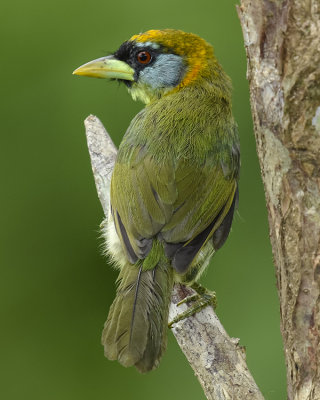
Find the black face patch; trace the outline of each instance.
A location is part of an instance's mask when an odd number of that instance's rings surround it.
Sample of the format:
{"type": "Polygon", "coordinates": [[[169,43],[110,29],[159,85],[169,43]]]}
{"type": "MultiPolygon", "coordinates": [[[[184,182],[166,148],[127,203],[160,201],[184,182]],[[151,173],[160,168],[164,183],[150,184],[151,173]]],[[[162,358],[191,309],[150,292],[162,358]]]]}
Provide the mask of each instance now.
{"type": "Polygon", "coordinates": [[[126,61],[125,62],[131,58],[133,49],[132,43],[127,41],[122,44],[118,50],[114,53],[114,57],[122,61],[126,61]]]}
{"type": "MultiPolygon", "coordinates": [[[[134,41],[127,41],[122,44],[118,50],[114,53],[114,57],[117,59],[125,62],[132,67],[135,71],[134,78],[136,82],[138,80],[140,71],[148,67],[154,63],[158,55],[163,52],[161,48],[155,49],[149,46],[137,46],[134,41]],[[144,65],[139,62],[137,58],[138,53],[143,51],[149,52],[151,56],[151,60],[148,64],[144,65]]],[[[133,82],[127,81],[123,81],[127,86],[131,86],[133,82]]]]}

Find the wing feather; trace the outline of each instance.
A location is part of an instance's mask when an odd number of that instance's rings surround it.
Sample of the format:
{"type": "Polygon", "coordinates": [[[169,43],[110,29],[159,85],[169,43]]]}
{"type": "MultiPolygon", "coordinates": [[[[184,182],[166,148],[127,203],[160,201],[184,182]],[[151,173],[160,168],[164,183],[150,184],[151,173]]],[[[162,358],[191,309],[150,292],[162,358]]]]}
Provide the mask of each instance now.
{"type": "Polygon", "coordinates": [[[145,258],[150,250],[152,238],[159,236],[167,245],[167,254],[170,254],[178,271],[185,271],[204,245],[210,240],[227,215],[232,206],[237,186],[236,177],[225,174],[220,162],[213,162],[209,157],[203,165],[198,165],[186,159],[182,159],[175,163],[169,158],[160,161],[154,157],[150,156],[145,149],[138,149],[131,154],[130,162],[117,163],[113,174],[111,186],[111,202],[119,217],[116,220],[117,233],[122,236],[121,241],[127,252],[130,261],[145,258]]]}

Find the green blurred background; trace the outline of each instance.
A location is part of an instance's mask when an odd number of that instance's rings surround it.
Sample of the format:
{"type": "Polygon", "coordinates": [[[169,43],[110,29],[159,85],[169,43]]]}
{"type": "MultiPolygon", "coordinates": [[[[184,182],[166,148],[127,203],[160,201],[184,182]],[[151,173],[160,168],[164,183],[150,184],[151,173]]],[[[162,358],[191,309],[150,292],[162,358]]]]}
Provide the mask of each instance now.
{"type": "Polygon", "coordinates": [[[27,400],[178,399],[205,399],[203,392],[171,334],[167,351],[158,370],[142,376],[133,368],[126,369],[104,358],[100,340],[100,333],[114,294],[116,274],[101,255],[99,228],[103,215],[96,193],[84,133],[83,121],[90,112],[100,117],[118,145],[130,121],[142,105],[131,100],[124,87],[106,81],[74,77],[71,73],[79,65],[112,51],[133,34],[153,28],[177,28],[199,34],[214,45],[218,58],[232,79],[234,88],[234,113],[239,125],[241,139],[242,165],[240,188],[240,204],[229,240],[215,257],[202,281],[206,287],[217,290],[218,304],[217,312],[229,335],[241,338],[241,344],[246,346],[248,365],[266,398],[276,400],[285,399],[285,373],[279,325],[279,309],[271,250],[268,238],[267,216],[251,121],[245,57],[242,35],[233,0],[161,1],[67,1],[14,0],[2,3],[0,13],[1,55],[0,73],[1,85],[1,289],[1,345],[0,398],[6,400],[23,399],[27,400]]]}

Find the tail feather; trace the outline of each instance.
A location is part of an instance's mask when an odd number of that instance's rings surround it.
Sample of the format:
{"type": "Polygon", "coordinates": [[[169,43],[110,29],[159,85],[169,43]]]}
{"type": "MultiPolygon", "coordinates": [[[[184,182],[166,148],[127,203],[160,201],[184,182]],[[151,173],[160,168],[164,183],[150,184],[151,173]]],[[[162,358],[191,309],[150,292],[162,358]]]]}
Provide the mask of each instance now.
{"type": "Polygon", "coordinates": [[[143,271],[142,264],[128,265],[120,271],[119,284],[116,297],[110,309],[108,318],[105,324],[102,336],[102,342],[105,348],[105,354],[108,359],[117,360],[126,367],[134,365],[141,372],[146,372],[156,367],[166,347],[168,314],[170,300],[173,283],[173,272],[168,263],[161,260],[154,269],[143,271]]]}
{"type": "Polygon", "coordinates": [[[167,343],[167,331],[169,307],[173,283],[171,267],[167,274],[163,272],[159,264],[152,272],[153,274],[153,280],[155,289],[154,292],[154,296],[158,297],[154,302],[154,306],[150,308],[148,339],[143,357],[139,362],[135,364],[135,365],[140,372],[146,372],[157,367],[162,355],[165,351],[167,343]]]}

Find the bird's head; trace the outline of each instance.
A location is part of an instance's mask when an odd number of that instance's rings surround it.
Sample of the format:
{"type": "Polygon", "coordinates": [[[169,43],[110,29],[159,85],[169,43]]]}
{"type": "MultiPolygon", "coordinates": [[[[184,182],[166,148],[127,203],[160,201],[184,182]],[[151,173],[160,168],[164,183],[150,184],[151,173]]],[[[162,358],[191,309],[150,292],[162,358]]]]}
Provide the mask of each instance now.
{"type": "Polygon", "coordinates": [[[94,60],[83,65],[75,70],[73,74],[93,77],[115,79],[125,83],[134,99],[139,99],[146,103],[159,98],[167,94],[178,91],[185,87],[198,84],[201,80],[212,81],[219,78],[221,68],[216,59],[211,45],[197,35],[173,29],[166,29],[162,30],[151,30],[134,36],[122,44],[114,54],[94,60]]]}

